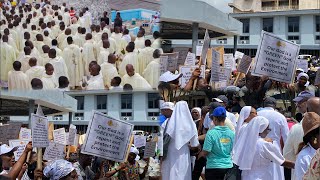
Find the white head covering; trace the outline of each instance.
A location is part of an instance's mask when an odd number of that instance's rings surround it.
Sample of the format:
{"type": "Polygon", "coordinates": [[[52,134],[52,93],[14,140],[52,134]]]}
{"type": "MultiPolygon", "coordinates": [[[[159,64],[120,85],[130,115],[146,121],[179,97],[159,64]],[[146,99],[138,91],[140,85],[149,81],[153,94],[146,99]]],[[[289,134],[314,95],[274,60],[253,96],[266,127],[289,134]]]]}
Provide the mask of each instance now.
{"type": "Polygon", "coordinates": [[[199,118],[200,120],[201,116],[201,108],[197,107],[195,107],[190,111],[192,112],[194,110],[198,111],[199,115],[200,115],[199,118]]]}
{"type": "Polygon", "coordinates": [[[136,155],[135,161],[136,160],[140,160],[139,151],[133,144],[131,148],[130,147],[130,152],[137,154],[136,155]]]}
{"type": "Polygon", "coordinates": [[[242,108],[239,115],[239,120],[238,118],[237,124],[235,138],[235,143],[238,138],[241,127],[244,122],[244,120],[248,118],[250,114],[252,107],[250,106],[246,106],[242,108]]]}
{"type": "Polygon", "coordinates": [[[189,142],[193,137],[197,135],[197,131],[195,123],[194,123],[186,101],[180,101],[176,103],[174,110],[170,119],[168,122],[167,133],[172,138],[175,140],[175,148],[178,150],[183,146],[189,142]]]}
{"type": "MultiPolygon", "coordinates": [[[[304,77],[308,80],[309,80],[309,77],[306,73],[302,72],[301,74],[300,72],[297,78],[297,80],[300,80],[301,77],[304,77]]],[[[307,81],[305,85],[306,87],[309,86],[310,82],[308,81],[307,81]]]]}
{"type": "Polygon", "coordinates": [[[56,180],[66,176],[72,172],[75,168],[73,167],[72,163],[69,162],[65,160],[57,160],[52,162],[44,168],[43,172],[45,176],[51,180],[56,180]]]}
{"type": "Polygon", "coordinates": [[[240,167],[239,168],[239,169],[244,170],[251,170],[251,168],[256,148],[257,141],[259,137],[259,133],[261,133],[268,127],[269,123],[269,121],[265,118],[261,116],[257,116],[250,121],[243,131],[243,132],[234,146],[234,153],[233,162],[240,167]]]}

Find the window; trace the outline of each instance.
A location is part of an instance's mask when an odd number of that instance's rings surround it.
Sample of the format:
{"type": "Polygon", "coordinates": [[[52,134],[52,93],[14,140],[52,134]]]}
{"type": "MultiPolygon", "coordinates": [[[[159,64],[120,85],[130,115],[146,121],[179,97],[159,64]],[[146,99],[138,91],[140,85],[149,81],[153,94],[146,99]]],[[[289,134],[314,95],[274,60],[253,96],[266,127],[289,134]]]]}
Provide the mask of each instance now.
{"type": "Polygon", "coordinates": [[[132,94],[122,94],[121,97],[121,109],[132,109],[132,94]]]}
{"type": "Polygon", "coordinates": [[[97,104],[97,110],[103,110],[107,109],[107,95],[98,95],[96,96],[97,104]]]}
{"type": "Polygon", "coordinates": [[[84,113],[75,113],[74,116],[74,120],[84,120],[84,113]]]}
{"type": "Polygon", "coordinates": [[[158,109],[159,107],[159,103],[160,97],[158,93],[149,93],[148,96],[148,109],[158,109]]]}
{"type": "Polygon", "coordinates": [[[74,97],[77,101],[77,110],[84,110],[84,96],[76,96],[74,97]]]}
{"type": "Polygon", "coordinates": [[[53,120],[57,121],[58,120],[63,120],[63,115],[55,115],[53,118],[53,120]]]}
{"type": "Polygon", "coordinates": [[[124,117],[131,117],[132,116],[132,112],[121,112],[121,116],[124,117]]]}
{"type": "Polygon", "coordinates": [[[158,112],[148,112],[148,116],[151,117],[155,117],[159,116],[160,113],[158,112]]]}
{"type": "Polygon", "coordinates": [[[295,41],[299,40],[299,36],[288,36],[288,40],[295,40],[295,41]]]}
{"type": "Polygon", "coordinates": [[[249,28],[250,30],[250,19],[240,19],[239,21],[243,23],[243,33],[249,33],[250,32],[249,28]]]}
{"type": "Polygon", "coordinates": [[[242,40],[249,40],[249,36],[240,36],[239,39],[242,40]]]}
{"type": "Polygon", "coordinates": [[[316,36],[316,40],[319,41],[320,41],[320,36],[316,36]]]}
{"type": "Polygon", "coordinates": [[[288,32],[299,32],[299,17],[288,17],[288,32]]]}
{"type": "Polygon", "coordinates": [[[263,18],[263,30],[269,32],[273,33],[273,18],[263,18]]]}
{"type": "Polygon", "coordinates": [[[316,16],[316,32],[320,32],[320,16],[316,16]]]}

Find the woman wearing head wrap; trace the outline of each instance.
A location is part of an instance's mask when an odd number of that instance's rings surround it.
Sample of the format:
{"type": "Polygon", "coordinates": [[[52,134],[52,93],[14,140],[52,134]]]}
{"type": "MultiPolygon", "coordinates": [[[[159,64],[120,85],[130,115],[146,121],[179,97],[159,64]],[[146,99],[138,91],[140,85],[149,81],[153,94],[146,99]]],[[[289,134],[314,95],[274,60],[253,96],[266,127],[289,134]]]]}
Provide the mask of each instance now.
{"type": "Polygon", "coordinates": [[[77,172],[76,171],[72,164],[72,163],[69,162],[65,160],[57,160],[52,162],[44,168],[43,172],[45,176],[51,180],[77,180],[78,178],[77,172]]]}
{"type": "Polygon", "coordinates": [[[196,124],[201,118],[201,108],[197,107],[194,107],[191,111],[192,118],[196,124]]]}
{"type": "Polygon", "coordinates": [[[294,168],[294,163],[289,161],[285,160],[277,146],[271,143],[264,140],[270,130],[269,127],[269,122],[265,117],[257,116],[249,122],[247,126],[243,131],[237,142],[234,147],[234,154],[233,161],[239,168],[242,172],[242,179],[247,180],[255,180],[259,179],[264,180],[277,180],[278,175],[273,174],[273,168],[272,164],[273,162],[286,167],[290,168],[294,168]]]}
{"type": "Polygon", "coordinates": [[[191,180],[191,166],[190,151],[189,146],[194,147],[199,147],[198,135],[195,123],[193,121],[187,102],[183,101],[176,102],[176,104],[172,115],[170,119],[167,124],[167,130],[166,132],[171,138],[168,148],[168,153],[166,159],[163,160],[161,169],[162,175],[162,179],[167,180],[191,180]]]}
{"type": "Polygon", "coordinates": [[[300,180],[307,171],[310,164],[311,159],[315,154],[317,149],[319,149],[319,143],[320,137],[319,133],[320,121],[320,116],[317,114],[313,112],[309,112],[304,114],[304,116],[302,124],[303,130],[304,132],[303,141],[299,146],[299,152],[296,160],[295,171],[295,175],[294,173],[295,178],[300,180]]]}
{"type": "Polygon", "coordinates": [[[256,109],[250,106],[246,106],[241,109],[239,117],[237,124],[235,138],[235,143],[240,136],[240,132],[242,132],[242,129],[247,126],[247,125],[253,118],[257,116],[257,112],[256,109]]]}

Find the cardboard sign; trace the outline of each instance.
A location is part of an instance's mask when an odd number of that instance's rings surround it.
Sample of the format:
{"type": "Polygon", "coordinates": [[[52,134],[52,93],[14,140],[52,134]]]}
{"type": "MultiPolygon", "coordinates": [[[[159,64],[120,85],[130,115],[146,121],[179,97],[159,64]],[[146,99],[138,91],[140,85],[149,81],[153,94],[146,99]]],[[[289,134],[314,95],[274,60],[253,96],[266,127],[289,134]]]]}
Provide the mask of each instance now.
{"type": "Polygon", "coordinates": [[[119,120],[114,119],[100,112],[93,111],[93,115],[91,120],[90,120],[86,134],[85,141],[82,147],[82,153],[100,157],[110,160],[114,161],[121,162],[125,161],[127,152],[129,146],[132,133],[133,129],[133,125],[125,121],[119,120]]]}
{"type": "Polygon", "coordinates": [[[239,65],[238,63],[237,71],[243,73],[247,74],[250,68],[252,62],[252,58],[248,57],[250,56],[243,55],[242,60],[241,58],[239,65]]]}
{"type": "Polygon", "coordinates": [[[212,53],[213,49],[211,48],[209,48],[207,54],[207,67],[211,66],[212,62],[212,53]]]}
{"type": "Polygon", "coordinates": [[[177,52],[179,53],[177,63],[178,68],[180,65],[184,65],[186,60],[186,58],[189,52],[189,48],[187,47],[175,47],[173,50],[173,52],[177,52]]]}
{"type": "Polygon", "coordinates": [[[296,63],[296,69],[299,68],[303,69],[304,72],[308,72],[308,60],[300,59],[298,59],[296,63]]]}
{"type": "Polygon", "coordinates": [[[161,55],[160,58],[160,75],[164,74],[167,70],[168,64],[167,66],[168,60],[168,56],[165,56],[161,55]]]}
{"type": "Polygon", "coordinates": [[[188,53],[185,60],[185,64],[184,65],[188,66],[188,65],[192,66],[196,64],[196,55],[193,53],[188,52],[188,53]]]}
{"type": "Polygon", "coordinates": [[[219,64],[224,64],[224,60],[223,57],[225,50],[224,52],[224,47],[223,46],[219,46],[214,48],[213,49],[219,52],[220,56],[220,60],[219,64]]]}
{"type": "Polygon", "coordinates": [[[201,51],[202,53],[203,46],[197,45],[196,48],[196,56],[201,56],[201,51]]]}
{"type": "Polygon", "coordinates": [[[155,155],[156,142],[152,141],[148,142],[147,142],[145,147],[144,154],[144,158],[154,157],[155,155]]]}
{"type": "MultiPolygon", "coordinates": [[[[182,76],[179,80],[179,85],[180,83],[181,87],[185,87],[190,79],[192,75],[192,72],[197,68],[199,68],[199,66],[180,66],[179,68],[179,72],[183,75],[182,76]]],[[[205,65],[202,65],[201,68],[201,72],[200,77],[205,77],[205,65]]]]}
{"type": "Polygon", "coordinates": [[[68,138],[68,145],[78,145],[76,144],[75,143],[77,132],[76,126],[75,126],[71,124],[69,129],[68,138]]]}
{"type": "Polygon", "coordinates": [[[138,147],[142,147],[146,145],[146,136],[138,135],[134,135],[134,143],[135,147],[140,148],[138,147]]]}
{"type": "Polygon", "coordinates": [[[174,72],[176,71],[178,66],[177,65],[179,54],[180,53],[177,52],[173,53],[166,54],[164,55],[168,55],[167,66],[167,71],[174,72]]]}
{"type": "Polygon", "coordinates": [[[257,52],[254,66],[253,70],[252,75],[259,76],[263,76],[263,75],[267,76],[271,79],[281,82],[287,83],[291,83],[294,77],[295,73],[295,68],[296,60],[299,54],[300,46],[284,39],[280,38],[273,34],[263,31],[262,30],[260,43],[257,52]]]}
{"type": "Polygon", "coordinates": [[[66,133],[64,128],[60,128],[53,131],[54,142],[57,143],[61,144],[66,145],[66,133]]]}
{"type": "Polygon", "coordinates": [[[225,54],[223,55],[224,61],[224,68],[231,69],[235,68],[234,67],[235,61],[233,55],[234,54],[225,54]]]}
{"type": "Polygon", "coordinates": [[[51,121],[51,123],[49,123],[48,134],[49,140],[53,140],[53,135],[54,125],[51,121]]]}
{"type": "Polygon", "coordinates": [[[8,124],[6,134],[7,140],[14,139],[19,139],[19,134],[22,124],[23,123],[17,122],[9,122],[9,126],[8,124]]]}
{"type": "Polygon", "coordinates": [[[315,85],[320,85],[320,67],[317,71],[315,81],[315,85]]]}
{"type": "Polygon", "coordinates": [[[220,53],[218,51],[214,50],[212,50],[212,57],[211,74],[211,82],[219,82],[220,80],[220,76],[219,78],[220,74],[220,53]]]}
{"type": "Polygon", "coordinates": [[[47,147],[49,146],[48,133],[48,120],[46,117],[37,115],[36,114],[32,114],[31,117],[32,142],[33,147],[47,147]]]}
{"type": "Polygon", "coordinates": [[[14,152],[15,160],[16,161],[18,161],[20,157],[24,151],[26,146],[29,142],[29,140],[23,140],[18,139],[14,140],[9,140],[9,146],[12,147],[18,147],[18,149],[14,152]]]}
{"type": "Polygon", "coordinates": [[[49,160],[53,160],[64,159],[64,151],[65,145],[59,143],[51,142],[50,142],[48,147],[45,150],[44,154],[43,159],[49,161],[49,160]]]}
{"type": "Polygon", "coordinates": [[[205,34],[204,38],[204,42],[201,53],[201,65],[206,65],[207,52],[209,48],[211,39],[210,38],[207,28],[205,34]]]}
{"type": "Polygon", "coordinates": [[[21,140],[31,140],[32,139],[31,134],[31,129],[23,128],[20,129],[19,138],[21,140]]]}

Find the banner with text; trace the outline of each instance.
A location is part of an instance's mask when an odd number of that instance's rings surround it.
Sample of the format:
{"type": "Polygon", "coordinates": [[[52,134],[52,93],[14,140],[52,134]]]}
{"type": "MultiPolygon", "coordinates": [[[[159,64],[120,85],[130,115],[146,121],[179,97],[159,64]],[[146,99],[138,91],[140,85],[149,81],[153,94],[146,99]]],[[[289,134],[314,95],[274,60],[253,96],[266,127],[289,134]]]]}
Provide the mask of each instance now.
{"type": "Polygon", "coordinates": [[[29,142],[29,140],[21,140],[18,139],[14,140],[9,140],[9,146],[12,147],[18,147],[18,149],[14,152],[15,160],[16,161],[18,161],[20,157],[24,151],[26,146],[29,142]]]}
{"type": "Polygon", "coordinates": [[[48,133],[48,120],[46,117],[37,115],[36,114],[32,114],[31,117],[32,142],[32,146],[35,147],[47,147],[49,146],[48,133]]]}
{"type": "MultiPolygon", "coordinates": [[[[179,69],[179,73],[183,74],[181,75],[183,76],[179,79],[181,87],[185,87],[187,84],[192,75],[193,71],[197,68],[199,68],[199,66],[195,66],[195,65],[193,66],[180,66],[179,69]]],[[[201,78],[205,77],[205,65],[202,65],[201,68],[201,72],[200,76],[201,78]]]]}

